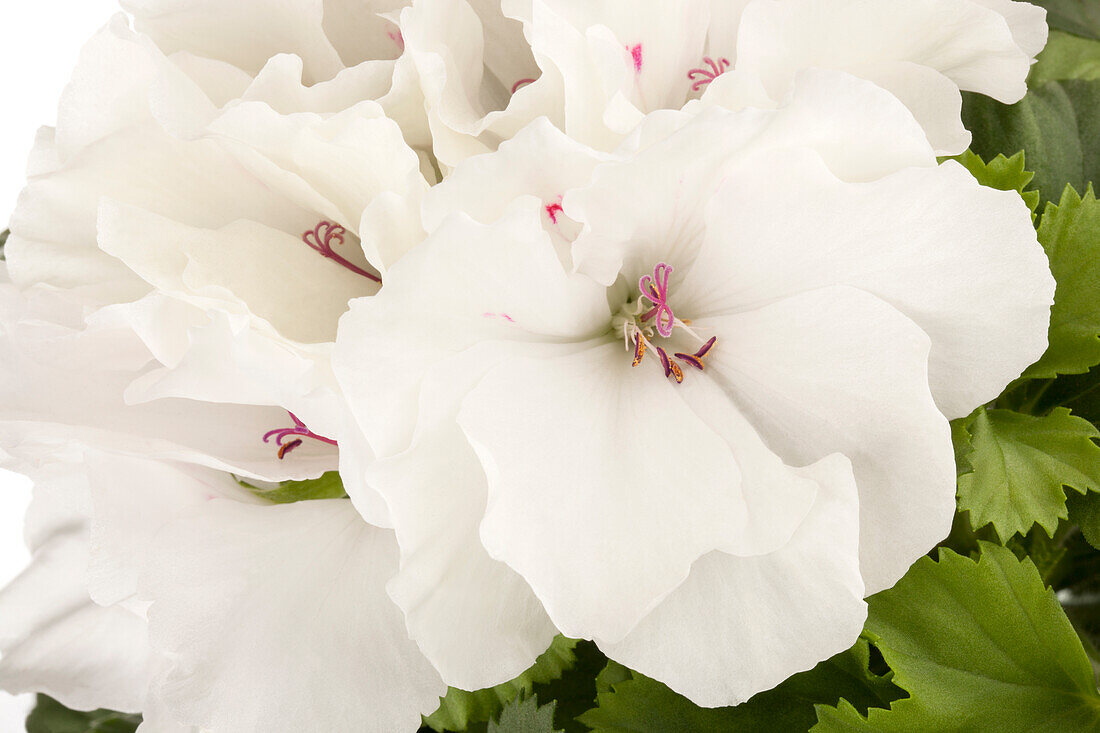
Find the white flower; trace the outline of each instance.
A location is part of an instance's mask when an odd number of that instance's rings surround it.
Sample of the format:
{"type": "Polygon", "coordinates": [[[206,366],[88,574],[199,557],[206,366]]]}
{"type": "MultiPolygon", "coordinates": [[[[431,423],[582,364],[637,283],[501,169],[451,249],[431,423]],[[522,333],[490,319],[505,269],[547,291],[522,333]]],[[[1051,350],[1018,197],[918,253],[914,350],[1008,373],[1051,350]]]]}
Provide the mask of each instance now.
{"type": "MultiPolygon", "coordinates": [[[[1054,283],[1019,195],[982,188],[956,163],[939,166],[922,130],[890,94],[842,73],[803,73],[787,106],[776,111],[711,109],[624,160],[586,165],[546,131],[525,134],[499,156],[541,158],[550,178],[570,169],[581,176],[557,203],[520,176],[500,218],[482,224],[456,210],[389,272],[379,295],[357,301],[342,319],[333,365],[365,435],[381,460],[368,469],[370,482],[386,497],[402,552],[402,569],[390,587],[422,649],[450,684],[500,682],[531,658],[552,626],[569,636],[592,638],[612,657],[707,706],[734,704],[849,646],[863,625],[863,595],[888,587],[948,531],[954,511],[955,467],[947,421],[986,401],[1043,352],[1054,283]],[[571,248],[579,272],[569,272],[549,231],[568,218],[581,229],[571,248]],[[464,583],[439,583],[443,573],[464,583]]],[[[440,195],[442,203],[479,196],[476,190],[440,195]]],[[[498,182],[487,179],[487,199],[503,195],[498,182]]],[[[492,171],[491,156],[467,164],[492,171]]]]}
{"type": "Polygon", "coordinates": [[[42,690],[77,708],[109,707],[145,714],[143,732],[260,730],[291,733],[312,729],[348,733],[413,730],[446,690],[438,675],[404,633],[403,618],[384,590],[396,566],[398,552],[391,532],[367,525],[346,499],[272,505],[244,489],[228,474],[188,465],[106,453],[73,444],[43,470],[34,470],[36,499],[28,521],[35,561],[17,581],[0,592],[0,684],[11,690],[42,690]]]}
{"type": "MultiPolygon", "coordinates": [[[[157,40],[130,31],[120,15],[89,42],[60,104],[57,130],[42,131],[31,162],[30,180],[14,216],[6,254],[13,280],[22,288],[47,283],[78,304],[85,317],[137,335],[147,350],[126,382],[112,377],[116,402],[134,405],[198,400],[219,405],[204,411],[211,425],[190,426],[197,436],[225,432],[226,405],[254,405],[252,421],[226,447],[247,441],[268,457],[265,465],[250,465],[244,474],[274,480],[315,476],[341,461],[353,489],[367,456],[361,449],[338,456],[333,446],[348,420],[328,363],[337,322],[350,299],[374,292],[385,269],[423,236],[416,209],[427,187],[421,157],[406,144],[400,126],[384,112],[401,43],[396,25],[360,8],[336,2],[321,13],[320,4],[303,0],[266,13],[263,3],[135,2],[136,24],[157,40]],[[336,34],[369,27],[358,56],[326,40],[330,22],[336,34]],[[266,446],[261,440],[269,431],[299,426],[298,434],[272,433],[266,446]],[[258,21],[269,23],[271,35],[256,32],[258,21]],[[338,14],[345,12],[365,21],[358,25],[338,14]]],[[[364,487],[355,492],[364,515],[384,525],[385,509],[364,487]]],[[[20,385],[34,402],[39,379],[20,385]]]]}
{"type": "Polygon", "coordinates": [[[784,100],[798,71],[813,68],[839,69],[873,81],[897,95],[920,121],[938,154],[960,154],[971,139],[960,120],[961,89],[987,94],[1007,103],[1018,101],[1026,91],[1025,80],[1031,63],[1046,41],[1045,10],[1027,3],[999,0],[699,0],[675,3],[572,0],[503,0],[506,13],[523,21],[538,66],[562,80],[560,92],[548,83],[537,86],[543,95],[563,94],[563,105],[551,119],[577,140],[608,151],[648,113],[663,109],[679,109],[694,96],[735,110],[748,106],[771,106],[784,100]]]}

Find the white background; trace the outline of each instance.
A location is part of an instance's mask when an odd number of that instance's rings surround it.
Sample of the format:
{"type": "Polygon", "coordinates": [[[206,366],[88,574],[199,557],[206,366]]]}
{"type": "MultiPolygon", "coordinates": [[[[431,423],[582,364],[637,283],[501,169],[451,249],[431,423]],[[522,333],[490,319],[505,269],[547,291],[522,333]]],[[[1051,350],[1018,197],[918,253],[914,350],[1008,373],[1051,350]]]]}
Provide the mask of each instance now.
{"type": "MultiPolygon", "coordinates": [[[[117,9],[116,0],[0,0],[0,66],[0,222],[6,226],[22,184],[26,159],[38,126],[54,124],[56,115],[56,103],[85,40],[104,24],[117,9]]],[[[22,477],[0,471],[0,584],[4,584],[21,570],[28,558],[22,542],[21,520],[30,496],[29,483],[22,477]]],[[[29,702],[26,697],[14,698],[0,692],[0,733],[17,733],[24,730],[22,722],[29,702]]]]}

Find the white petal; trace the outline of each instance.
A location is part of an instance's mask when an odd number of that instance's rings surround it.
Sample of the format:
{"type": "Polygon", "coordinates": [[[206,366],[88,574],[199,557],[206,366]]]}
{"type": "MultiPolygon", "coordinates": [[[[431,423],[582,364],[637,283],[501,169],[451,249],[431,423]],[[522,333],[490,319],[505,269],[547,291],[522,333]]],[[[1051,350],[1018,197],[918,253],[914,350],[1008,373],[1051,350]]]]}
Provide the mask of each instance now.
{"type": "Polygon", "coordinates": [[[198,467],[88,451],[84,458],[92,505],[91,541],[92,551],[88,569],[88,583],[92,599],[105,607],[128,600],[136,594],[139,573],[147,551],[158,531],[171,520],[188,509],[216,498],[226,498],[245,503],[260,504],[264,502],[239,485],[230,474],[198,467]]]}
{"type": "Polygon", "coordinates": [[[487,489],[485,476],[476,455],[454,422],[429,431],[403,454],[373,463],[368,472],[369,483],[382,493],[388,505],[402,550],[401,572],[388,584],[390,594],[404,612],[410,634],[449,685],[463,689],[479,689],[511,680],[533,664],[536,657],[548,647],[556,631],[530,587],[513,569],[489,556],[479,540],[478,528],[485,510],[487,489]]]}
{"type": "Polygon", "coordinates": [[[164,52],[186,51],[231,63],[252,74],[259,72],[269,58],[281,52],[298,54],[305,62],[307,79],[312,83],[332,78],[344,67],[339,55],[323,32],[324,3],[320,0],[292,0],[275,4],[261,0],[238,0],[228,3],[217,0],[124,0],[122,6],[134,16],[137,30],[152,37],[164,52]]]}
{"type": "Polygon", "coordinates": [[[816,71],[802,74],[784,106],[777,110],[746,109],[737,113],[709,107],[675,133],[645,149],[624,163],[605,163],[596,169],[591,186],[567,193],[563,201],[565,213],[586,226],[574,245],[574,259],[579,270],[608,285],[623,271],[636,277],[660,262],[690,262],[702,241],[704,208],[730,168],[745,159],[783,148],[810,148],[819,152],[836,174],[846,180],[870,180],[907,166],[933,166],[936,160],[923,132],[907,109],[886,92],[872,84],[843,73],[816,71]]]}
{"type": "Polygon", "coordinates": [[[837,286],[806,292],[737,314],[696,320],[698,330],[721,334],[708,359],[708,369],[727,382],[727,389],[771,448],[790,465],[807,465],[837,451],[852,461],[860,497],[860,563],[869,594],[890,586],[905,573],[909,565],[947,535],[954,514],[955,464],[948,423],[933,402],[927,379],[928,337],[905,316],[865,291],[837,286]]]}
{"type": "Polygon", "coordinates": [[[488,475],[489,501],[480,536],[492,556],[507,563],[528,580],[558,628],[568,636],[616,641],[686,577],[692,562],[706,552],[735,542],[747,519],[740,487],[742,476],[727,444],[688,407],[659,368],[631,369],[631,356],[619,343],[604,344],[567,357],[510,360],[488,374],[465,400],[458,418],[488,475]]]}
{"type": "Polygon", "coordinates": [[[316,253],[299,238],[251,221],[239,221],[215,230],[188,226],[129,206],[104,200],[99,211],[99,244],[103,250],[120,258],[159,290],[201,304],[221,305],[226,311],[252,314],[270,324],[284,337],[308,344],[333,340],[336,323],[351,299],[374,291],[377,285],[316,253]],[[295,299],[286,297],[285,283],[294,283],[295,299]]]}
{"type": "MultiPolygon", "coordinates": [[[[870,3],[854,0],[835,0],[826,4],[813,0],[789,0],[785,2],[751,2],[741,16],[735,68],[758,73],[776,99],[784,95],[797,71],[814,67],[853,70],[908,61],[941,72],[962,89],[984,93],[1008,104],[1019,100],[1027,90],[1025,81],[1032,59],[1017,44],[1003,16],[968,0],[886,0],[870,3]]],[[[932,138],[934,147],[944,149],[951,141],[932,138]]],[[[939,112],[943,117],[953,117],[958,109],[946,108],[939,112]]],[[[954,121],[946,120],[935,123],[936,130],[948,128],[954,121]]]]}
{"type": "Polygon", "coordinates": [[[979,186],[967,172],[952,161],[937,168],[904,170],[872,184],[840,183],[811,153],[791,153],[761,161],[750,170],[732,172],[711,204],[708,216],[708,244],[680,289],[696,302],[681,307],[694,314],[727,312],[832,284],[845,284],[872,292],[911,318],[933,340],[928,376],[938,405],[949,418],[961,417],[995,396],[1044,352],[1054,282],[1025,206],[1017,194],[979,186]]]}
{"type": "Polygon", "coordinates": [[[483,340],[499,340],[507,343],[581,341],[606,329],[610,317],[604,289],[582,277],[565,274],[541,222],[539,210],[516,210],[494,225],[481,225],[458,215],[401,260],[387,273],[386,286],[374,297],[356,300],[341,321],[333,361],[334,370],[360,426],[378,456],[391,455],[408,447],[416,417],[419,387],[424,372],[434,364],[483,340]]]}
{"type": "Polygon", "coordinates": [[[1031,3],[1014,0],[970,0],[995,11],[1004,16],[1010,28],[1016,43],[1029,57],[1036,57],[1047,43],[1049,30],[1046,20],[1047,14],[1046,8],[1031,3]]]}
{"type": "Polygon", "coordinates": [[[385,594],[384,584],[397,568],[397,549],[391,533],[366,525],[347,500],[312,501],[265,507],[215,500],[164,529],[150,554],[149,571],[140,586],[154,601],[149,611],[151,639],[172,658],[172,667],[160,682],[165,703],[179,721],[217,730],[257,730],[292,733],[306,730],[387,732],[414,729],[446,689],[436,673],[405,634],[402,616],[385,594]]]}
{"type": "Polygon", "coordinates": [[[769,555],[741,559],[715,551],[697,560],[688,579],[643,620],[621,643],[600,646],[610,657],[642,673],[660,680],[703,707],[734,706],[831,656],[850,647],[862,629],[866,613],[858,557],[858,499],[850,463],[842,456],[834,455],[798,472],[822,486],[818,500],[789,543],[769,555]]]}
{"type": "Polygon", "coordinates": [[[130,712],[141,710],[150,659],[144,620],[122,608],[101,608],[89,596],[84,576],[88,561],[88,532],[84,518],[68,512],[42,511],[43,493],[36,487],[36,498],[28,516],[28,535],[36,537],[32,565],[0,592],[0,687],[12,693],[43,692],[78,710],[103,707],[130,712]],[[48,519],[48,526],[33,526],[42,519],[48,519]]]}

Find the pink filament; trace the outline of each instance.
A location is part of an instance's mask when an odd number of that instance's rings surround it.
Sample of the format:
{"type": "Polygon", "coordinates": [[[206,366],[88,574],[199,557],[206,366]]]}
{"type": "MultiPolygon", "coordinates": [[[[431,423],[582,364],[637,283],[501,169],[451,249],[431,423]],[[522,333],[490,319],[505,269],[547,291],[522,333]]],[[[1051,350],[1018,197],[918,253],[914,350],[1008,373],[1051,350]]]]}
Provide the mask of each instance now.
{"type": "Polygon", "coordinates": [[[656,316],[656,329],[661,336],[667,338],[671,336],[675,322],[675,318],[672,309],[667,303],[669,278],[673,270],[672,266],[662,262],[656,265],[652,276],[644,275],[639,281],[639,288],[643,296],[650,300],[655,306],[641,317],[643,321],[647,321],[656,316]]]}
{"type": "Polygon", "coordinates": [[[340,244],[344,243],[345,228],[337,224],[327,221],[321,221],[314,229],[306,232],[301,236],[304,243],[325,257],[333,260],[350,271],[381,284],[381,278],[353,264],[335,252],[333,248],[333,243],[340,244]]]}
{"type": "Polygon", "coordinates": [[[705,86],[709,84],[716,78],[729,69],[730,63],[728,59],[724,58],[720,58],[716,61],[709,57],[704,57],[703,62],[709,66],[709,69],[699,68],[692,69],[688,73],[688,79],[694,81],[691,88],[693,92],[697,92],[705,86]]]}
{"type": "Polygon", "coordinates": [[[276,446],[279,447],[278,456],[281,461],[287,454],[302,444],[302,438],[309,438],[338,447],[338,441],[313,433],[294,413],[287,411],[296,426],[289,428],[274,429],[264,434],[262,442],[269,443],[274,436],[276,446]],[[287,442],[289,437],[294,439],[287,442]]]}
{"type": "Polygon", "coordinates": [[[518,91],[519,88],[528,84],[534,83],[536,80],[532,78],[525,78],[519,80],[513,85],[511,89],[511,93],[514,94],[518,91]]]}

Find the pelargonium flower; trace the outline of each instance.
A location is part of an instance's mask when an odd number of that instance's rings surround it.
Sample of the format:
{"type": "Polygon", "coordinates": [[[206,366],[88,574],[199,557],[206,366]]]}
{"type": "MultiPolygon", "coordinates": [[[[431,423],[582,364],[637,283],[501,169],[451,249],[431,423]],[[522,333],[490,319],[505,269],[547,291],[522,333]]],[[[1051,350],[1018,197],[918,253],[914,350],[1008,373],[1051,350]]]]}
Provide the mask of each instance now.
{"type": "MultiPolygon", "coordinates": [[[[370,482],[385,497],[402,551],[401,571],[389,586],[421,648],[449,684],[468,687],[500,682],[525,666],[553,631],[594,640],[610,656],[707,706],[734,704],[849,646],[863,625],[865,595],[890,586],[949,529],[954,510],[955,470],[948,421],[990,398],[1044,351],[1054,283],[1020,196],[984,188],[952,161],[940,166],[922,128],[892,95],[842,73],[803,73],[784,108],[655,118],[635,135],[643,144],[620,160],[585,162],[545,127],[464,164],[489,172],[497,155],[542,160],[550,178],[576,171],[577,179],[550,202],[532,181],[538,172],[500,182],[485,175],[484,198],[510,200],[476,221],[460,209],[429,224],[431,235],[389,270],[381,293],[355,302],[341,321],[333,366],[378,461],[367,470],[370,482]],[[561,239],[572,239],[573,268],[562,262],[561,239]],[[570,221],[575,233],[553,236],[549,230],[570,221]]],[[[461,165],[454,175],[462,194],[439,187],[442,205],[480,194],[461,165]]]]}
{"type": "Polygon", "coordinates": [[[938,154],[949,155],[965,151],[971,137],[960,121],[961,89],[986,94],[1009,104],[1023,97],[1030,65],[1047,40],[1044,8],[1010,0],[742,0],[692,0],[678,3],[569,0],[504,0],[505,13],[523,21],[537,65],[563,78],[564,103],[555,122],[577,140],[610,151],[648,113],[663,109],[678,109],[697,95],[733,109],[781,103],[798,71],[813,68],[838,69],[873,81],[898,96],[920,121],[938,154]]]}
{"type": "MultiPolygon", "coordinates": [[[[328,363],[337,320],[351,298],[373,293],[385,268],[423,236],[415,214],[431,168],[405,141],[402,128],[385,114],[398,47],[386,34],[398,35],[394,24],[378,18],[376,60],[350,59],[345,69],[320,28],[304,24],[306,3],[288,5],[267,20],[293,33],[273,46],[266,36],[245,48],[234,32],[220,38],[196,31],[196,22],[211,23],[210,13],[225,14],[226,32],[264,13],[263,7],[184,2],[133,3],[137,25],[156,39],[131,31],[120,15],[89,42],[60,103],[57,130],[43,130],[36,144],[28,183],[12,221],[6,255],[12,278],[20,288],[51,286],[87,320],[109,325],[114,336],[88,336],[83,340],[139,339],[129,375],[116,369],[107,385],[85,390],[77,406],[98,396],[118,406],[109,412],[87,408],[84,425],[129,417],[140,403],[172,420],[181,401],[217,404],[204,412],[210,424],[188,425],[194,440],[209,435],[215,455],[208,465],[228,465],[244,475],[271,480],[313,477],[343,461],[350,483],[361,472],[351,464],[370,458],[355,449],[339,455],[334,447],[346,419],[328,363]],[[228,405],[253,406],[235,413],[248,418],[226,423],[228,405]],[[266,458],[243,465],[238,454],[248,451],[266,458]]],[[[25,402],[39,401],[38,419],[53,424],[47,387],[32,371],[18,382],[25,402]]],[[[363,513],[385,524],[384,508],[377,502],[363,513]]],[[[7,420],[31,421],[34,407],[15,415],[10,402],[7,420]]]]}
{"type": "Polygon", "coordinates": [[[35,480],[36,499],[28,518],[28,535],[35,557],[25,573],[0,592],[0,684],[12,691],[44,691],[73,707],[143,712],[143,730],[162,732],[213,730],[301,731],[414,730],[445,690],[437,673],[403,632],[403,618],[383,589],[397,563],[397,549],[390,531],[367,525],[348,500],[324,500],[274,505],[244,488],[227,473],[182,463],[124,456],[75,445],[42,468],[20,464],[35,480]]]}

